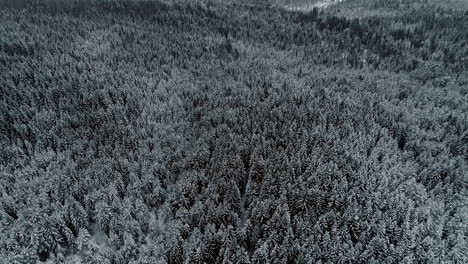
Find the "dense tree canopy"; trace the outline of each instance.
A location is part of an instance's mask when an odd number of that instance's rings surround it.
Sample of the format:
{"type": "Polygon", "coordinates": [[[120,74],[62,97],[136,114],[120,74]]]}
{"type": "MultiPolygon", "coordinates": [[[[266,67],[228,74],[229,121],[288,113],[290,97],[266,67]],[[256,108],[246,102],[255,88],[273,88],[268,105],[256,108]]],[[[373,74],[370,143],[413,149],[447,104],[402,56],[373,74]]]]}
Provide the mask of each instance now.
{"type": "Polygon", "coordinates": [[[369,6],[358,0],[351,0],[325,10],[315,9],[309,12],[288,12],[265,0],[254,6],[248,1],[77,1],[23,1],[6,1],[0,13],[0,258],[7,263],[270,263],[468,263],[468,13],[466,9],[435,5],[430,1],[374,1],[369,6]],[[356,8],[368,11],[365,16],[356,17],[356,8]]]}

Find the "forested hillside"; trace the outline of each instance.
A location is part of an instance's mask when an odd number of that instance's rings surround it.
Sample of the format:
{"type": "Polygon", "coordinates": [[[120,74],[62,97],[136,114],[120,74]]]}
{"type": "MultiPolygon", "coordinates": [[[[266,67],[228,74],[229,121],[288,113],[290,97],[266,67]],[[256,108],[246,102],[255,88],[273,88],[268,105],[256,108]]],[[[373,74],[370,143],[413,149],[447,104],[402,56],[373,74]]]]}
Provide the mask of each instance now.
{"type": "Polygon", "coordinates": [[[290,12],[269,1],[187,1],[24,1],[3,1],[0,17],[0,263],[357,263],[468,263],[468,9],[436,5],[429,1],[374,1],[348,0],[329,9],[314,9],[309,12],[290,12]]]}

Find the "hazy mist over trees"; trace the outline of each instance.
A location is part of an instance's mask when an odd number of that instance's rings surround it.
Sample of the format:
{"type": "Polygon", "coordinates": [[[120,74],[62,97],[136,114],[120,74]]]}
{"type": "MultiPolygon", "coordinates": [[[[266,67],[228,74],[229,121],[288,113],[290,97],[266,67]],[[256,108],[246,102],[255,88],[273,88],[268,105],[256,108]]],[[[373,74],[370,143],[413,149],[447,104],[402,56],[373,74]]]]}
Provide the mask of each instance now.
{"type": "Polygon", "coordinates": [[[5,0],[0,4],[0,263],[330,263],[468,263],[468,7],[465,1],[405,0],[347,0],[322,9],[289,11],[284,0],[207,0],[134,0],[5,0]]]}

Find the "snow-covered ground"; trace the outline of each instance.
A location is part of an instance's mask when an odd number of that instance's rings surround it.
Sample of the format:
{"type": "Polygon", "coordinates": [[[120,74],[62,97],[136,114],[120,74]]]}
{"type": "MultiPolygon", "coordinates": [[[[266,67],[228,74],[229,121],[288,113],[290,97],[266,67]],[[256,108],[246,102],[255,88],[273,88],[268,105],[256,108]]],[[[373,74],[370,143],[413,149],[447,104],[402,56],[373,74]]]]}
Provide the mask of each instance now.
{"type": "Polygon", "coordinates": [[[310,3],[298,4],[290,4],[285,6],[286,9],[292,11],[309,11],[313,9],[314,8],[326,8],[332,5],[338,4],[339,3],[343,1],[344,0],[323,0],[315,1],[311,0],[310,3]]]}

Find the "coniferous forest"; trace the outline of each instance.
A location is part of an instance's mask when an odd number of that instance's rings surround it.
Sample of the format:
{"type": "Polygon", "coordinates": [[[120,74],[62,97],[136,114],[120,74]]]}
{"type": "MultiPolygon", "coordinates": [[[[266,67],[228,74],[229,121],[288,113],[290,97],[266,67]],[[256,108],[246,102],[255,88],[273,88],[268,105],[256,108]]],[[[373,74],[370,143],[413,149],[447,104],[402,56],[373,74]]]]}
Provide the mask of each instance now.
{"type": "Polygon", "coordinates": [[[468,263],[468,2],[461,0],[358,0],[336,1],[325,7],[292,11],[283,7],[290,0],[67,0],[0,0],[0,263],[89,263],[93,264],[262,263],[468,263]]]}

